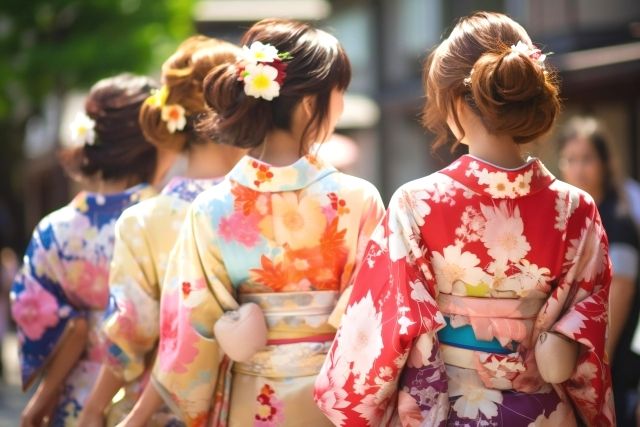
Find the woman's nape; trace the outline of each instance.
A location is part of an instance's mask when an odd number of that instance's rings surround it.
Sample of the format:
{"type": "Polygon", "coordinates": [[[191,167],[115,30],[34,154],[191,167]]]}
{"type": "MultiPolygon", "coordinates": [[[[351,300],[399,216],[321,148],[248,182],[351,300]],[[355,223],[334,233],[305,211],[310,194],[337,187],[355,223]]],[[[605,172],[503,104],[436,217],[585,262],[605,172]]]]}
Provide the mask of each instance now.
{"type": "Polygon", "coordinates": [[[506,134],[498,135],[490,133],[480,118],[461,98],[456,103],[458,119],[460,125],[463,129],[459,129],[453,118],[449,116],[447,123],[451,131],[461,144],[467,145],[469,154],[493,164],[507,169],[516,168],[522,165],[526,162],[519,144],[515,143],[512,137],[506,134]]]}
{"type": "Polygon", "coordinates": [[[336,124],[343,110],[344,91],[333,89],[330,97],[328,114],[321,126],[321,129],[312,129],[311,132],[306,132],[307,124],[313,119],[316,97],[307,96],[294,108],[291,121],[291,126],[290,130],[275,129],[266,134],[263,144],[250,151],[250,155],[274,166],[284,166],[294,163],[300,156],[308,153],[311,146],[315,143],[322,143],[334,132],[336,124]]]}

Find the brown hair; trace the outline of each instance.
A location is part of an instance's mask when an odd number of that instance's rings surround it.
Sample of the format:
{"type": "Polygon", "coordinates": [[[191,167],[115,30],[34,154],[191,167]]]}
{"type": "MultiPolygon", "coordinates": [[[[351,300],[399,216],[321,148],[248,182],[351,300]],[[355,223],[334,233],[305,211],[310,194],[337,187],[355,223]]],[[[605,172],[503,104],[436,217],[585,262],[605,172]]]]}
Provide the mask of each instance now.
{"type": "Polygon", "coordinates": [[[452,117],[457,127],[462,131],[456,108],[456,101],[463,99],[480,118],[490,133],[511,136],[516,143],[526,143],[534,140],[549,131],[560,110],[560,103],[556,75],[550,70],[542,67],[525,53],[515,52],[510,47],[521,41],[533,49],[531,40],[524,28],[506,15],[489,12],[479,12],[460,19],[450,34],[430,55],[424,69],[424,79],[426,102],[423,112],[423,125],[436,134],[434,149],[446,143],[449,132],[447,118],[452,117]]]}
{"type": "Polygon", "coordinates": [[[158,85],[150,78],[126,73],[98,81],[91,89],[85,103],[85,113],[95,121],[95,142],[61,152],[62,164],[72,176],[92,177],[99,173],[101,179],[108,181],[127,179],[131,185],[149,181],[155,172],[157,157],[156,149],[145,138],[140,128],[138,116],[141,105],[158,85]]]}
{"type": "Polygon", "coordinates": [[[171,133],[161,117],[162,107],[152,102],[145,102],[140,111],[140,121],[143,132],[149,141],[160,148],[165,148],[175,151],[181,151],[193,143],[204,142],[195,131],[195,124],[199,118],[207,109],[204,99],[202,89],[203,81],[210,71],[221,64],[234,63],[240,52],[239,48],[232,44],[218,39],[198,35],[189,38],[182,43],[171,57],[165,61],[162,67],[162,81],[168,92],[166,105],[179,105],[184,108],[187,121],[185,128],[171,133]]]}
{"type": "MultiPolygon", "coordinates": [[[[350,63],[343,48],[335,37],[323,31],[293,20],[275,19],[266,19],[255,24],[243,35],[242,44],[249,45],[256,41],[272,45],[280,52],[289,52],[293,59],[287,61],[286,78],[280,89],[280,95],[271,101],[247,96],[244,92],[242,82],[238,80],[238,67],[234,65],[224,65],[215,69],[206,77],[204,85],[205,100],[215,113],[210,113],[208,118],[202,122],[202,130],[217,141],[244,148],[253,148],[262,144],[268,132],[277,129],[290,129],[293,110],[305,96],[316,96],[314,113],[303,134],[301,144],[308,138],[327,138],[319,133],[329,114],[330,95],[333,89],[346,90],[352,77],[350,63]]],[[[309,147],[301,147],[301,153],[309,147]]]]}

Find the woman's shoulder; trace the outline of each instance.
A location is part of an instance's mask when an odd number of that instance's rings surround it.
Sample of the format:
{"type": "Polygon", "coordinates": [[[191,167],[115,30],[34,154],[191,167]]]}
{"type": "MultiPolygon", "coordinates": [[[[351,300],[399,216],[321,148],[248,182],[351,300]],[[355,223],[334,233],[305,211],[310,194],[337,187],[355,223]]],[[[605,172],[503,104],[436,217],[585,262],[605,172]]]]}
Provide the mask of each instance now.
{"type": "Polygon", "coordinates": [[[556,204],[564,201],[569,204],[572,213],[578,211],[586,215],[594,215],[598,210],[597,204],[591,195],[585,191],[562,180],[556,179],[549,185],[548,190],[555,194],[556,204]]]}
{"type": "Polygon", "coordinates": [[[143,231],[153,225],[160,224],[169,220],[177,214],[188,209],[189,203],[181,199],[160,193],[152,197],[143,200],[126,208],[119,217],[115,226],[121,230],[125,228],[129,230],[138,229],[143,231]]]}
{"type": "Polygon", "coordinates": [[[328,176],[327,179],[333,180],[338,185],[342,191],[356,192],[369,197],[380,198],[380,193],[378,189],[374,184],[367,180],[359,177],[342,172],[337,172],[328,176]]]}
{"type": "Polygon", "coordinates": [[[34,232],[43,232],[47,230],[68,229],[72,224],[80,222],[88,222],[89,210],[87,209],[83,209],[83,206],[79,206],[76,198],[68,204],[53,211],[41,218],[36,227],[34,232]]]}
{"type": "Polygon", "coordinates": [[[430,174],[407,182],[399,187],[393,194],[392,199],[393,200],[409,196],[423,197],[424,192],[428,191],[433,192],[446,191],[450,191],[450,185],[454,185],[455,181],[451,178],[437,171],[430,174]]]}

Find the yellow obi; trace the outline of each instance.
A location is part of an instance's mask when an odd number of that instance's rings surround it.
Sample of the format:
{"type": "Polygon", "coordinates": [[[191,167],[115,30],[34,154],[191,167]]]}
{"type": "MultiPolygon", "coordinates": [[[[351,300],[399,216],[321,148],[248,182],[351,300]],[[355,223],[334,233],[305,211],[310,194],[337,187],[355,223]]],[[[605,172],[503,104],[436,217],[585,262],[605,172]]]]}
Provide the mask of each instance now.
{"type": "Polygon", "coordinates": [[[268,346],[256,353],[247,363],[234,363],[233,372],[273,378],[298,377],[316,375],[320,370],[335,334],[335,329],[328,324],[328,320],[337,302],[339,295],[338,291],[310,291],[306,292],[264,293],[240,294],[240,304],[251,302],[255,303],[261,307],[265,315],[269,331],[268,336],[268,346]]]}

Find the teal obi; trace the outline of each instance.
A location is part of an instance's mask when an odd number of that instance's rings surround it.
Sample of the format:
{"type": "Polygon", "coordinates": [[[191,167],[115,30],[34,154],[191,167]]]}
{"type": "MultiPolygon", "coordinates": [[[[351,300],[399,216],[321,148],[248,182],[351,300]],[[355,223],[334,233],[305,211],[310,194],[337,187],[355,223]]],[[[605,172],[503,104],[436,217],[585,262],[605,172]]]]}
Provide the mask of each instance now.
{"type": "Polygon", "coordinates": [[[497,339],[486,341],[477,339],[471,326],[467,325],[455,328],[451,326],[449,317],[445,317],[446,326],[438,332],[439,341],[443,344],[466,349],[490,353],[503,354],[509,354],[515,351],[518,343],[513,340],[511,348],[504,348],[497,339]]]}

